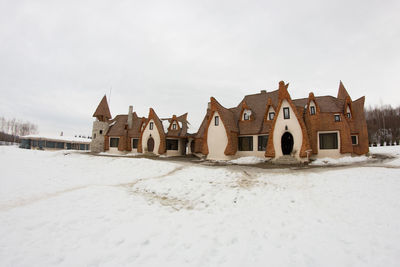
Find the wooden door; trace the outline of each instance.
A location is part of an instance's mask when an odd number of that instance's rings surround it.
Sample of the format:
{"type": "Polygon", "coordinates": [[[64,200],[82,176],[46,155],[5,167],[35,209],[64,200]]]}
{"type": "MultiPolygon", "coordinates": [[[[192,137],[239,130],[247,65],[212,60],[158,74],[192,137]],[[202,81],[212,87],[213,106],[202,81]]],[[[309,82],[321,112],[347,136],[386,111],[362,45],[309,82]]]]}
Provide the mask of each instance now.
{"type": "Polygon", "coordinates": [[[154,139],[151,137],[150,137],[147,142],[147,146],[148,152],[153,152],[154,148],[154,139]]]}

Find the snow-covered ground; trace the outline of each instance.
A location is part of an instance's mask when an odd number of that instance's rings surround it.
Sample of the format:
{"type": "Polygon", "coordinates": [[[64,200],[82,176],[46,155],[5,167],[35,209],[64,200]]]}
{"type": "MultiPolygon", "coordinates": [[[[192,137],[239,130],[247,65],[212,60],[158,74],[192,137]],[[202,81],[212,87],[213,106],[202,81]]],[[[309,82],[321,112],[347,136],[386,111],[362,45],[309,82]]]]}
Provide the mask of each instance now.
{"type": "Polygon", "coordinates": [[[342,168],[280,169],[263,169],[233,165],[227,166],[211,166],[137,158],[92,156],[88,154],[26,150],[0,146],[0,266],[336,266],[400,266],[400,146],[373,148],[372,152],[394,155],[397,159],[379,166],[353,165],[342,168]]]}

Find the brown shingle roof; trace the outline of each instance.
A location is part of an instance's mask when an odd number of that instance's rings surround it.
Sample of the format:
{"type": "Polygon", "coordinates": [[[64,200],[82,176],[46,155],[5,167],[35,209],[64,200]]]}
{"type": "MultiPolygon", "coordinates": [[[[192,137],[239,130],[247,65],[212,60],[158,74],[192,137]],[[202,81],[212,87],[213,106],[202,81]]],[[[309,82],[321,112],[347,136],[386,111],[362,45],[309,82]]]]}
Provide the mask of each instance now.
{"type": "Polygon", "coordinates": [[[111,119],[111,115],[107,101],[106,95],[104,95],[97,108],[93,115],[93,117],[95,117],[99,119],[101,121],[105,121],[111,119]]]}
{"type": "Polygon", "coordinates": [[[187,137],[188,125],[187,117],[188,113],[186,113],[182,115],[178,117],[177,118],[174,114],[172,118],[166,118],[161,120],[168,120],[169,124],[170,124],[168,129],[167,136],[168,137],[187,137]],[[181,128],[178,122],[178,126],[177,130],[173,130],[171,126],[171,125],[173,121],[176,121],[181,123],[182,127],[181,128]]]}
{"type": "MultiPolygon", "coordinates": [[[[336,98],[332,96],[318,96],[314,98],[318,106],[319,105],[321,113],[322,112],[341,112],[343,111],[344,101],[336,98]]],[[[298,99],[292,100],[294,104],[298,107],[302,107],[303,108],[307,105],[308,101],[308,98],[300,98],[302,99],[298,99]]]]}

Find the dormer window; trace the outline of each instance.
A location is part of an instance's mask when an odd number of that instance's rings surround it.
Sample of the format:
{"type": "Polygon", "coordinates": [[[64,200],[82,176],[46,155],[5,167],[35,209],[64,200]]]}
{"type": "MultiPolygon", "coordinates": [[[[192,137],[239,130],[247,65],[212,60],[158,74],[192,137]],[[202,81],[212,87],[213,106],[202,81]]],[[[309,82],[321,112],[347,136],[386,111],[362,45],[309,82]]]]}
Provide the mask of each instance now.
{"type": "Polygon", "coordinates": [[[275,115],[275,112],[269,112],[268,117],[269,120],[273,120],[275,115]]]}
{"type": "Polygon", "coordinates": [[[349,106],[347,106],[346,113],[346,117],[350,119],[351,117],[351,111],[349,106]]]}
{"type": "Polygon", "coordinates": [[[315,106],[310,106],[310,113],[311,115],[315,115],[315,106]]]}
{"type": "Polygon", "coordinates": [[[244,109],[246,110],[243,111],[243,115],[242,119],[245,120],[250,120],[251,112],[251,110],[244,109]]]}

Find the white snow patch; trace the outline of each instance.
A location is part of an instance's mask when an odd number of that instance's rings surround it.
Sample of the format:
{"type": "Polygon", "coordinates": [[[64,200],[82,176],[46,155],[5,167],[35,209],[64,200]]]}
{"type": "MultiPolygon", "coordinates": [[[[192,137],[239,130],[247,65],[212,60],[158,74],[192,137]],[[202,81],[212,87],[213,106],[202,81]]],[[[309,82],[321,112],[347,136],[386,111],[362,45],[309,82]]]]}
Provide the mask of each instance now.
{"type": "Polygon", "coordinates": [[[344,157],[338,158],[319,158],[309,164],[312,165],[343,165],[355,163],[364,162],[368,161],[370,158],[366,156],[356,156],[354,157],[348,156],[344,157]]]}
{"type": "Polygon", "coordinates": [[[101,157],[84,154],[29,150],[0,146],[0,266],[267,266],[397,266],[400,261],[400,205],[400,182],[398,168],[374,167],[370,166],[327,169],[322,168],[303,170],[277,169],[261,169],[242,167],[214,167],[136,158],[101,157]]]}
{"type": "Polygon", "coordinates": [[[249,156],[247,157],[242,157],[232,160],[228,161],[228,163],[237,164],[256,164],[261,163],[266,161],[266,159],[264,158],[257,157],[253,156],[249,156]]]}

